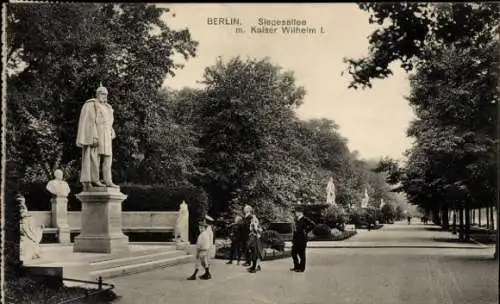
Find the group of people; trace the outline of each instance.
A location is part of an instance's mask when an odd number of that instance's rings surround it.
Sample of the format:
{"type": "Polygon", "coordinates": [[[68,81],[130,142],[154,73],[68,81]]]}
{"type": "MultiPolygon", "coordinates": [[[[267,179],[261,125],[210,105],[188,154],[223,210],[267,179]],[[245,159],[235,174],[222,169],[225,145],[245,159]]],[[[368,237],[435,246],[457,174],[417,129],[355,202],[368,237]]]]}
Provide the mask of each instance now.
{"type": "Polygon", "coordinates": [[[230,227],[230,237],[231,241],[230,258],[227,264],[232,264],[235,258],[239,265],[242,254],[245,260],[243,264],[244,268],[249,266],[248,271],[254,273],[261,270],[261,263],[263,256],[263,247],[261,239],[262,229],[252,207],[247,204],[243,209],[244,217],[236,216],[234,223],[230,227]]]}
{"type": "MultiPolygon", "coordinates": [[[[247,205],[243,208],[243,216],[236,216],[234,222],[230,226],[230,234],[231,244],[229,261],[226,264],[233,264],[234,259],[239,266],[242,257],[244,260],[243,266],[247,268],[248,272],[255,273],[262,270],[263,248],[261,237],[263,230],[255,213],[251,206],[247,205]]],[[[291,253],[294,267],[289,270],[296,272],[304,272],[306,268],[306,252],[308,237],[308,233],[314,228],[315,224],[313,221],[304,215],[302,210],[294,208],[293,213],[294,218],[293,225],[292,248],[291,253]]],[[[196,280],[196,276],[202,267],[205,269],[205,273],[198,278],[207,280],[212,278],[209,269],[211,256],[210,251],[213,246],[213,231],[210,224],[214,221],[209,217],[206,217],[204,221],[199,223],[200,233],[197,240],[195,267],[194,273],[187,280],[196,280]]]]}

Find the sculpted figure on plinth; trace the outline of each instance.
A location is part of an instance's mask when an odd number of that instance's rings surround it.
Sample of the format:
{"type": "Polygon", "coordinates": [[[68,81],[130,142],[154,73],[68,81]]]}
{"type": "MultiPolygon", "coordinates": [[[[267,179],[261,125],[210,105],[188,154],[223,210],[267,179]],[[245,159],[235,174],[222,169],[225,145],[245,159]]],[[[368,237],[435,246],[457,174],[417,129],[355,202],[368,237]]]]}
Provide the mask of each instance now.
{"type": "Polygon", "coordinates": [[[187,205],[184,200],[180,205],[179,210],[179,214],[176,222],[175,231],[175,238],[176,242],[181,243],[189,242],[189,216],[188,205],[187,205]]]}
{"type": "Polygon", "coordinates": [[[327,198],[326,203],[329,204],[336,205],[335,184],[334,186],[333,178],[330,178],[326,189],[327,194],[327,198]]]}
{"type": "Polygon", "coordinates": [[[42,238],[44,226],[37,224],[35,219],[28,210],[24,196],[18,195],[16,198],[17,203],[19,204],[20,216],[20,260],[25,261],[40,258],[40,249],[39,244],[42,238]]]}
{"type": "Polygon", "coordinates": [[[112,141],[116,136],[113,127],[114,116],[112,107],[107,101],[108,92],[106,88],[101,85],[97,88],[96,97],[86,101],[81,110],[78,127],[76,145],[82,148],[82,162],[80,178],[85,190],[91,187],[108,187],[119,188],[112,181],[111,167],[112,163],[112,141]],[[101,182],[100,167],[102,162],[102,179],[104,183],[101,182]]]}

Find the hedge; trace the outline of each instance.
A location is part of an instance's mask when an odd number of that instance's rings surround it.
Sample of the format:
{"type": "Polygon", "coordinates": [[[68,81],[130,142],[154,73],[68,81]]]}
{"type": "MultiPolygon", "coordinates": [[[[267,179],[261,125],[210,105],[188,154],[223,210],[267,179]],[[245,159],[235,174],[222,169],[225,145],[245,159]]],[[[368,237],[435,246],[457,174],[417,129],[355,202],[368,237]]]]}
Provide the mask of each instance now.
{"type": "MultiPolygon", "coordinates": [[[[31,276],[29,277],[21,276],[16,279],[11,279],[6,282],[6,292],[5,297],[7,303],[59,303],[63,301],[70,300],[83,296],[87,293],[95,291],[98,289],[89,289],[81,287],[60,287],[55,284],[51,284],[50,280],[44,277],[39,277],[31,276]]],[[[115,292],[109,290],[98,294],[90,296],[83,300],[71,302],[76,304],[81,303],[107,304],[112,302],[118,298],[115,292]]]]}
{"type": "MultiPolygon", "coordinates": [[[[120,186],[120,191],[128,196],[122,205],[122,211],[177,211],[180,203],[184,200],[190,205],[206,204],[206,200],[202,199],[202,195],[200,190],[193,186],[187,186],[174,189],[159,185],[124,184],[120,186]]],[[[34,211],[51,210],[51,195],[46,189],[46,183],[32,183],[21,193],[25,196],[28,209],[34,211]]],[[[75,196],[82,191],[82,187],[80,183],[70,184],[71,193],[68,196],[68,207],[69,211],[81,211],[81,203],[75,196]]]]}

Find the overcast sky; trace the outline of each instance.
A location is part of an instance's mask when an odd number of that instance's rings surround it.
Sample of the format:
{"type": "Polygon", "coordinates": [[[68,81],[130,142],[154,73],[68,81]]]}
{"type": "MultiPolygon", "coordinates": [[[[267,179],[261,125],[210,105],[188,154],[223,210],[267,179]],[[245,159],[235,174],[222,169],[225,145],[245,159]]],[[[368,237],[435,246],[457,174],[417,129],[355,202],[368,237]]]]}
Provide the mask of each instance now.
{"type": "Polygon", "coordinates": [[[200,42],[197,57],[186,62],[184,69],[178,71],[174,78],[168,78],[163,84],[172,88],[193,87],[201,87],[197,83],[201,78],[206,67],[214,64],[218,56],[227,59],[235,56],[263,58],[267,56],[274,63],[286,70],[294,71],[297,83],[305,88],[307,92],[304,103],[296,112],[301,119],[319,118],[323,117],[334,120],[340,127],[340,133],[348,139],[348,145],[351,150],[357,150],[361,158],[376,158],[387,155],[399,159],[403,158],[402,153],[410,147],[411,141],[406,135],[406,129],[414,116],[404,96],[408,93],[409,87],[406,75],[396,66],[393,76],[387,79],[375,81],[372,89],[360,90],[347,89],[349,77],[340,75],[347,66],[343,61],[344,57],[360,57],[368,53],[368,37],[375,27],[368,23],[368,14],[362,11],[354,4],[299,4],[287,5],[269,4],[265,5],[249,4],[168,4],[176,18],[168,17],[166,23],[173,28],[189,28],[194,39],[200,42]],[[256,26],[259,18],[274,19],[291,19],[306,20],[308,27],[324,28],[325,34],[282,34],[280,28],[276,34],[251,34],[251,26],[256,26]],[[211,17],[239,18],[245,33],[235,34],[235,26],[221,26],[207,25],[207,19],[211,17]]]}

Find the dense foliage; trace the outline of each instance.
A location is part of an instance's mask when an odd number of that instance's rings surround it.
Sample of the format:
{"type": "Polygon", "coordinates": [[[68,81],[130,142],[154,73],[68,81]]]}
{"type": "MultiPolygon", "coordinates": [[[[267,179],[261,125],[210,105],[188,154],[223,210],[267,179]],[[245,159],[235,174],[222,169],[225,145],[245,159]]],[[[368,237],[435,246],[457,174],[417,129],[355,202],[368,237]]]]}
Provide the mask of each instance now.
{"type": "Polygon", "coordinates": [[[371,79],[385,78],[392,73],[388,65],[398,60],[406,71],[413,71],[410,77],[411,91],[407,98],[417,117],[408,130],[408,135],[415,139],[413,147],[409,150],[407,163],[399,163],[390,159],[382,159],[376,171],[387,173],[386,180],[406,193],[411,202],[420,206],[428,213],[432,213],[434,221],[448,228],[448,210],[459,212],[460,238],[468,239],[471,209],[489,207],[491,218],[497,197],[498,135],[497,127],[499,63],[499,7],[497,3],[455,3],[436,4],[426,3],[388,4],[371,3],[360,4],[360,8],[371,13],[369,22],[381,25],[370,37],[370,54],[361,60],[348,59],[352,80],[351,87],[371,87],[371,79]]]}

